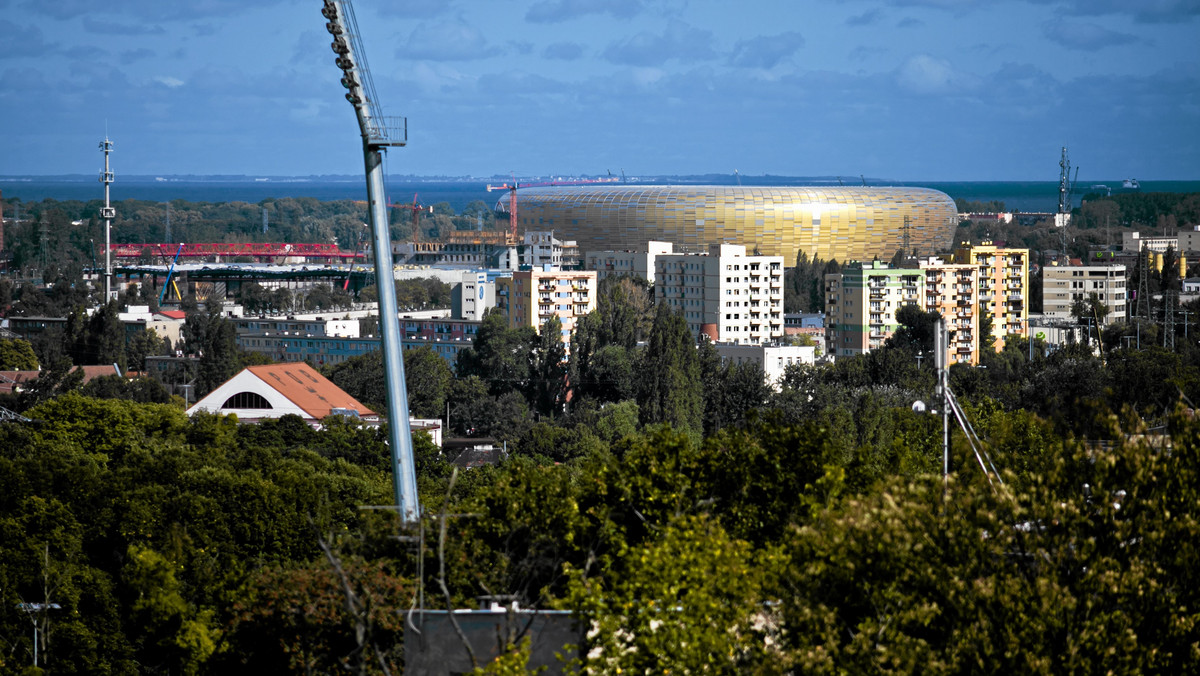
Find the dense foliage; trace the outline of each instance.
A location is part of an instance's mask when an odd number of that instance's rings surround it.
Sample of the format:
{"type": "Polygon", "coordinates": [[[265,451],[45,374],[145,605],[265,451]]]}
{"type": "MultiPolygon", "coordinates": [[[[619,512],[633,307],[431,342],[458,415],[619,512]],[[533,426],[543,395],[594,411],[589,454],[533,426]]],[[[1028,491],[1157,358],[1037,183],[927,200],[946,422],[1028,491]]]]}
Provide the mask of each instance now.
{"type": "MultiPolygon", "coordinates": [[[[584,622],[579,668],[586,673],[662,672],[777,673],[1193,673],[1200,664],[1200,592],[1189,576],[1200,563],[1200,428],[1189,406],[1200,399],[1200,350],[1180,340],[1173,351],[1125,340],[1127,327],[1103,332],[1104,357],[1085,344],[1048,352],[1043,344],[1010,337],[1001,353],[984,352],[983,368],[953,367],[950,383],[1004,479],[989,483],[958,430],[952,433],[950,477],[941,478],[941,418],[912,410],[917,399],[933,404],[934,372],[926,358],[929,316],[905,312],[904,329],[884,349],[829,365],[791,367],[780,383],[766,383],[757,370],[721,363],[710,344],[693,345],[679,316],[652,306],[645,285],[615,278],[602,285],[596,312],[580,321],[564,367],[557,326],[514,330],[493,313],[453,370],[427,348],[404,354],[413,413],[439,417],[449,406],[451,434],[486,436],[508,445],[501,463],[457,472],[423,435],[415,439],[426,548],[399,541],[391,514],[359,508],[392,501],[386,433],[334,418],[315,431],[293,416],[249,427],[210,414],[187,418],[177,405],[103,378],[80,390],[60,359],[16,402],[33,423],[0,423],[0,673],[21,673],[32,660],[31,622],[38,623],[47,673],[399,673],[404,612],[423,587],[427,607],[472,607],[479,595],[513,594],[524,607],[568,609],[584,622]],[[18,603],[57,603],[59,610],[27,615],[18,603]]],[[[217,382],[238,360],[221,319],[197,312],[186,340],[216,361],[194,376],[217,382]]],[[[329,375],[365,402],[382,407],[382,363],[371,355],[330,367],[329,375]]],[[[104,315],[93,324],[78,317],[71,349],[106,351],[104,315]]],[[[521,664],[520,652],[494,670],[521,664]]]]}

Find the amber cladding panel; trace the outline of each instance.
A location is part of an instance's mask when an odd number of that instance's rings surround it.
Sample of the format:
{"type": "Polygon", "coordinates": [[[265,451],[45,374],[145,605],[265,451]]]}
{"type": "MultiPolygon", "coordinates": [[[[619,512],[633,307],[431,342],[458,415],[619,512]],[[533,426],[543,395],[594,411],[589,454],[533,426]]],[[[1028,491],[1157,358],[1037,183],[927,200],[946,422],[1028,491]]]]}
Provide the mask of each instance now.
{"type": "Polygon", "coordinates": [[[952,198],[938,190],[910,187],[762,187],[740,186],[588,186],[533,187],[517,191],[520,230],[554,230],[563,239],[574,239],[582,251],[641,249],[651,240],[668,241],[685,250],[703,252],[712,244],[740,244],[763,255],[782,255],[790,264],[800,250],[820,259],[855,260],[888,259],[902,247],[907,217],[910,244],[923,256],[951,248],[958,215],[952,198]]]}

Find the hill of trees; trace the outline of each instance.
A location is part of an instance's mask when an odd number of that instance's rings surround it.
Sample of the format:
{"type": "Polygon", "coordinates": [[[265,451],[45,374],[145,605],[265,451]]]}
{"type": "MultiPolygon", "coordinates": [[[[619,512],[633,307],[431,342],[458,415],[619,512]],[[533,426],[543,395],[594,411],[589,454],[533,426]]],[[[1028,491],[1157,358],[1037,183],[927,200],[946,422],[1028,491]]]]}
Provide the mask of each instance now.
{"type": "MultiPolygon", "coordinates": [[[[693,348],[681,318],[644,303],[645,287],[628,280],[608,280],[598,310],[583,321],[566,366],[577,394],[563,411],[562,369],[538,334],[487,318],[473,349],[453,370],[427,350],[405,354],[414,414],[439,415],[449,401],[452,432],[506,440],[510,456],[498,465],[457,472],[421,434],[417,438],[417,471],[427,539],[437,541],[439,513],[474,515],[447,521],[446,539],[420,553],[395,539],[393,516],[359,506],[387,504],[391,491],[385,431],[334,419],[318,432],[292,417],[251,427],[208,414],[187,418],[178,405],[95,398],[67,388],[23,410],[35,423],[0,423],[0,672],[17,672],[32,661],[31,620],[38,622],[47,672],[250,673],[400,672],[402,615],[423,583],[429,604],[462,607],[484,594],[515,594],[523,607],[570,609],[590,628],[580,655],[589,674],[647,670],[747,672],[1191,672],[1196,664],[1197,590],[1187,580],[1200,559],[1200,424],[1179,404],[1200,398],[1200,353],[1189,346],[1173,351],[1114,348],[1103,361],[1082,345],[1053,352],[1015,340],[979,368],[954,367],[950,381],[1005,480],[992,485],[978,469],[960,432],[952,435],[951,476],[941,480],[940,417],[913,412],[914,400],[932,401],[933,372],[914,358],[926,339],[918,327],[876,352],[829,366],[792,367],[776,391],[751,370],[719,364],[707,347],[693,348]],[[27,616],[18,603],[57,603],[59,610],[27,616]]],[[[332,366],[329,375],[367,402],[381,402],[377,358],[332,366]]],[[[481,666],[514,668],[525,656],[518,646],[505,663],[481,666]]]]}

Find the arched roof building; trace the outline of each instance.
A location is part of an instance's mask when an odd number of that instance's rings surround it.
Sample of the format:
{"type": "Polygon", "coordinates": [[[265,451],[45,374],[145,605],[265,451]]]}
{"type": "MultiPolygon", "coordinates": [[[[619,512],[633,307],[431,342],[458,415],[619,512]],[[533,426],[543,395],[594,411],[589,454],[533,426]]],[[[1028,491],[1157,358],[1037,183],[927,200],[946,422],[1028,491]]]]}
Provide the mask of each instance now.
{"type": "Polygon", "coordinates": [[[628,250],[643,248],[651,240],[673,242],[677,250],[706,251],[711,244],[740,244],[763,255],[782,255],[790,265],[801,250],[821,259],[854,260],[889,259],[902,247],[907,222],[910,246],[925,254],[951,249],[958,220],[955,204],[949,196],[937,190],[911,187],[805,187],[588,185],[527,188],[518,190],[518,226],[522,231],[553,230],[565,239],[575,239],[581,251],[628,250]]]}

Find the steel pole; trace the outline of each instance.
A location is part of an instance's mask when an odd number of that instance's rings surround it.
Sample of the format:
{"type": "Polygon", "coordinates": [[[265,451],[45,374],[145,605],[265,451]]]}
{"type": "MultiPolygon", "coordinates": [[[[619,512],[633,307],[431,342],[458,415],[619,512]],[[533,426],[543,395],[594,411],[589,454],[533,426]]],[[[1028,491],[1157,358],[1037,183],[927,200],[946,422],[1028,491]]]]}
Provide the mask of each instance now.
{"type": "Polygon", "coordinates": [[[368,214],[373,240],[380,326],[388,408],[389,437],[396,504],[402,524],[415,524],[420,518],[402,351],[402,335],[400,331],[395,291],[393,262],[384,184],[382,148],[364,139],[364,149],[368,198],[368,214]]]}

